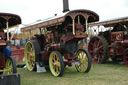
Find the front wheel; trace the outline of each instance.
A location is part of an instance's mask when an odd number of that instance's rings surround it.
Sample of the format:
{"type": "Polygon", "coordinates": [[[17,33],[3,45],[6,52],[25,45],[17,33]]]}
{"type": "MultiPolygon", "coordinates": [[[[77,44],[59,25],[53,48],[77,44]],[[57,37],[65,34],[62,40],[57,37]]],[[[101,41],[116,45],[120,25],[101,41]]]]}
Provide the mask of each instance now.
{"type": "Polygon", "coordinates": [[[6,74],[10,74],[17,73],[16,67],[16,63],[12,56],[9,56],[6,61],[4,71],[3,73],[6,74]]]}
{"type": "Polygon", "coordinates": [[[78,72],[89,72],[91,67],[91,59],[87,51],[86,51],[82,49],[81,49],[77,51],[75,56],[78,57],[75,59],[80,61],[80,63],[75,65],[76,68],[78,72]]]}
{"type": "Polygon", "coordinates": [[[60,76],[62,76],[64,72],[64,63],[62,55],[61,56],[60,52],[56,51],[54,51],[50,54],[49,59],[49,66],[52,74],[57,77],[60,76]]]}

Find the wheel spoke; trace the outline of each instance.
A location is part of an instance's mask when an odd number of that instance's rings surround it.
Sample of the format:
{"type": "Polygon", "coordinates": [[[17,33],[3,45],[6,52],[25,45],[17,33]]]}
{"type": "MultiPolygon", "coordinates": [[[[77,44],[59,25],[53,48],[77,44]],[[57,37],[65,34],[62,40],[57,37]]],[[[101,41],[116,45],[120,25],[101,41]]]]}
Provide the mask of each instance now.
{"type": "Polygon", "coordinates": [[[101,42],[100,39],[97,44],[97,47],[99,47],[101,42]]]}
{"type": "Polygon", "coordinates": [[[101,48],[102,50],[104,46],[102,45],[99,47],[98,46],[99,51],[101,48]]]}
{"type": "Polygon", "coordinates": [[[98,45],[99,40],[96,40],[95,42],[95,46],[97,49],[98,45]]]}

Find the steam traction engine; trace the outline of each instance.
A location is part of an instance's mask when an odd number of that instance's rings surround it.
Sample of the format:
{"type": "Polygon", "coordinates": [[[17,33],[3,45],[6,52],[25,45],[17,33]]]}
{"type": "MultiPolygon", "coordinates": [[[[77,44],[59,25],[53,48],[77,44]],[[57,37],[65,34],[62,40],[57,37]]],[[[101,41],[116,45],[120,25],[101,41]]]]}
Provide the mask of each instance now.
{"type": "Polygon", "coordinates": [[[89,52],[93,62],[98,63],[104,63],[106,62],[108,58],[110,58],[115,62],[124,61],[124,62],[128,67],[128,17],[123,17],[125,18],[116,19],[108,21],[100,22],[96,23],[92,23],[89,25],[91,29],[95,26],[96,27],[97,25],[97,29],[101,30],[103,31],[99,32],[97,36],[93,36],[90,40],[89,44],[88,49],[89,52]],[[102,30],[104,29],[105,31],[102,30]],[[108,30],[105,30],[106,29],[108,30]]]}
{"type": "Polygon", "coordinates": [[[18,15],[7,13],[0,13],[0,74],[10,74],[15,73],[17,72],[16,67],[16,63],[12,56],[11,57],[11,52],[10,48],[7,47],[9,43],[10,39],[10,37],[9,28],[13,26],[17,25],[21,23],[21,19],[18,15]],[[3,31],[6,30],[6,33],[3,31]]]}
{"type": "Polygon", "coordinates": [[[26,43],[25,50],[25,55],[26,65],[29,71],[32,71],[36,69],[36,64],[40,64],[38,65],[42,67],[42,66],[46,67],[48,64],[52,74],[55,76],[62,76],[64,72],[64,68],[67,66],[70,66],[75,65],[76,68],[78,72],[89,72],[89,71],[91,67],[91,61],[90,56],[89,56],[87,51],[83,49],[78,49],[78,44],[80,40],[87,38],[87,36],[88,36],[86,32],[88,31],[87,27],[88,23],[97,21],[99,20],[99,16],[95,13],[91,11],[87,10],[72,10],[74,11],[70,11],[63,16],[58,16],[37,22],[36,23],[29,26],[27,26],[21,29],[24,33],[28,33],[28,37],[30,40],[26,43]]]}

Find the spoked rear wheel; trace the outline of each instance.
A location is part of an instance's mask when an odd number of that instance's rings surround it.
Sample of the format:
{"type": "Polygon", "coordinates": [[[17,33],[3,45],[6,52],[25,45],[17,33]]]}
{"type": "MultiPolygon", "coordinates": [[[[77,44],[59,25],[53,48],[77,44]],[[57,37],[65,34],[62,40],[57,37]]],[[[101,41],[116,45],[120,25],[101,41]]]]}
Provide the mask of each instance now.
{"type": "Polygon", "coordinates": [[[14,59],[12,58],[14,57],[9,56],[6,61],[4,70],[3,74],[10,74],[17,73],[16,67],[16,63],[14,59]]]}
{"type": "Polygon", "coordinates": [[[24,51],[25,55],[25,60],[27,68],[29,71],[33,71],[36,70],[36,62],[38,59],[37,60],[38,56],[39,52],[40,52],[40,48],[38,42],[35,40],[31,40],[27,42],[25,48],[25,53],[24,51]]]}
{"type": "Polygon", "coordinates": [[[91,67],[91,59],[87,51],[86,51],[82,49],[81,49],[77,51],[75,56],[78,57],[75,59],[80,61],[80,63],[75,65],[76,68],[78,72],[89,72],[91,67]]]}
{"type": "Polygon", "coordinates": [[[106,40],[103,36],[96,36],[92,37],[89,43],[88,48],[89,53],[92,59],[92,63],[93,62],[98,64],[99,63],[105,63],[107,61],[108,57],[108,44],[106,40]]]}
{"type": "Polygon", "coordinates": [[[128,66],[128,49],[126,49],[124,53],[123,60],[125,65],[128,66]]]}
{"type": "Polygon", "coordinates": [[[54,51],[50,54],[49,59],[49,66],[52,74],[57,77],[60,76],[62,76],[64,72],[64,63],[62,55],[61,56],[60,52],[56,51],[54,51]]]}

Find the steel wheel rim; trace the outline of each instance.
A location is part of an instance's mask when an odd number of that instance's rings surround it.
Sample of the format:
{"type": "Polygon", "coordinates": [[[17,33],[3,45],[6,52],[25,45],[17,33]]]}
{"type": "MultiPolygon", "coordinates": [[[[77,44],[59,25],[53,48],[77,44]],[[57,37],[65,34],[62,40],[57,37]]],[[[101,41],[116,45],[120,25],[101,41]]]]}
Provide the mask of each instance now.
{"type": "Polygon", "coordinates": [[[54,76],[59,76],[61,69],[61,65],[59,57],[56,53],[52,53],[50,54],[49,63],[51,71],[54,76]]]}
{"type": "Polygon", "coordinates": [[[123,60],[126,66],[128,66],[128,50],[124,53],[123,60]]]}
{"type": "Polygon", "coordinates": [[[99,39],[95,37],[90,41],[89,46],[89,53],[91,57],[93,62],[96,63],[100,63],[104,56],[105,51],[104,48],[104,43],[99,39]]]}
{"type": "Polygon", "coordinates": [[[76,65],[75,64],[76,69],[80,72],[85,72],[88,67],[88,59],[87,54],[83,51],[81,50],[77,52],[76,55],[78,61],[79,59],[80,63],[76,65]]]}
{"type": "Polygon", "coordinates": [[[13,72],[13,66],[12,62],[9,58],[6,60],[5,69],[4,67],[4,72],[2,73],[7,74],[12,74],[13,72]]]}
{"type": "Polygon", "coordinates": [[[35,50],[31,42],[28,42],[25,47],[25,59],[26,65],[29,71],[32,71],[34,69],[35,65],[35,50]]]}

